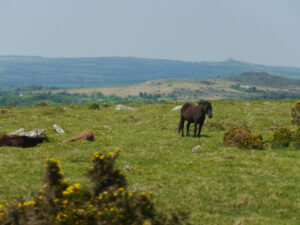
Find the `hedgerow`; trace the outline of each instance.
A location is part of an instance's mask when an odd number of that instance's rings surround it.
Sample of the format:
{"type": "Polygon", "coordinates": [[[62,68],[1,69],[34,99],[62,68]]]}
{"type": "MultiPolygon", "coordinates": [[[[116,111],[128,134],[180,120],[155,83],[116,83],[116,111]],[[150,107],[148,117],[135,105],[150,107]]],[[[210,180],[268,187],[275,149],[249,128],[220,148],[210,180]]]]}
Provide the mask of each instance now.
{"type": "Polygon", "coordinates": [[[156,210],[155,206],[151,201],[152,192],[140,193],[133,190],[128,192],[126,178],[123,172],[113,166],[119,154],[119,149],[115,149],[115,152],[110,152],[107,154],[96,152],[91,159],[92,163],[92,167],[87,174],[93,184],[92,190],[82,188],[79,183],[72,184],[64,180],[62,169],[59,160],[52,158],[46,159],[46,171],[44,175],[44,184],[40,192],[33,194],[32,200],[26,202],[22,199],[3,202],[0,206],[0,224],[37,225],[72,225],[76,224],[85,225],[125,225],[129,224],[138,225],[170,225],[189,224],[186,220],[186,214],[179,212],[174,212],[170,214],[164,214],[156,210]]]}

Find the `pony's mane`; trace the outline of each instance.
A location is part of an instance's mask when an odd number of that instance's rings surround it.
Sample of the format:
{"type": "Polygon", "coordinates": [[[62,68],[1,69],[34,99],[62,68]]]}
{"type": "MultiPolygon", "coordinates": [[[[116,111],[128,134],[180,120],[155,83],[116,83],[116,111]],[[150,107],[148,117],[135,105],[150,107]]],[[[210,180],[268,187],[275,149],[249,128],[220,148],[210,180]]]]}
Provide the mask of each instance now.
{"type": "Polygon", "coordinates": [[[207,100],[200,100],[198,103],[198,105],[199,105],[212,104],[207,100]]]}

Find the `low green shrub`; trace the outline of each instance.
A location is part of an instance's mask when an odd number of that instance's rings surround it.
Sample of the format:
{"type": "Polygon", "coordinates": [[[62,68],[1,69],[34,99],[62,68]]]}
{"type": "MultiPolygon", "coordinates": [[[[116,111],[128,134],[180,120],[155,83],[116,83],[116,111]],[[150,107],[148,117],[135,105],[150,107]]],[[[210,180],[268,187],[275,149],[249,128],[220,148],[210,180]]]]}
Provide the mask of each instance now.
{"type": "Polygon", "coordinates": [[[99,104],[93,103],[94,104],[90,104],[88,107],[88,109],[93,110],[100,109],[100,108],[99,104]]]}
{"type": "Polygon", "coordinates": [[[291,112],[292,120],[292,124],[294,124],[300,126],[300,101],[297,101],[294,107],[292,108],[291,112]]]}
{"type": "Polygon", "coordinates": [[[240,147],[258,149],[262,149],[263,147],[263,139],[261,135],[251,133],[249,129],[235,126],[237,127],[235,127],[230,128],[224,135],[223,140],[224,145],[229,146],[236,146],[240,147]]]}
{"type": "Polygon", "coordinates": [[[151,225],[173,225],[188,224],[185,214],[179,212],[166,215],[157,211],[154,205],[151,201],[151,192],[145,193],[139,193],[135,191],[128,191],[126,187],[127,183],[124,173],[113,166],[118,156],[119,148],[114,151],[107,154],[96,152],[92,158],[92,167],[88,172],[88,176],[93,183],[92,190],[84,189],[78,183],[72,184],[64,180],[59,161],[53,158],[46,159],[47,164],[44,179],[44,184],[39,193],[33,195],[33,199],[29,201],[17,200],[0,204],[0,224],[37,225],[74,225],[78,224],[83,225],[124,225],[131,224],[140,225],[144,224],[151,225]]]}
{"type": "Polygon", "coordinates": [[[292,139],[293,132],[290,129],[286,128],[280,128],[280,129],[273,132],[273,136],[270,142],[271,142],[272,149],[273,148],[287,147],[289,146],[292,139]]]}
{"type": "Polygon", "coordinates": [[[300,127],[298,127],[298,128],[294,134],[292,139],[293,143],[293,144],[296,148],[300,149],[300,127]]]}
{"type": "Polygon", "coordinates": [[[45,102],[40,102],[34,105],[37,106],[48,106],[50,105],[45,102]]]}

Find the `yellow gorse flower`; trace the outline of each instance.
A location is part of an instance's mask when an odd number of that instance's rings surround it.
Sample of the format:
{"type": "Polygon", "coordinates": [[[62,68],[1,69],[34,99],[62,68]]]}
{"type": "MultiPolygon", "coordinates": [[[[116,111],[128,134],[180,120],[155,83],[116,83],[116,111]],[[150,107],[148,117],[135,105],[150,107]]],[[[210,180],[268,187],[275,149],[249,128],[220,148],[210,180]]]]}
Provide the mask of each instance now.
{"type": "Polygon", "coordinates": [[[117,189],[119,190],[117,191],[121,192],[125,191],[125,188],[123,187],[121,187],[117,189]]]}
{"type": "Polygon", "coordinates": [[[52,162],[57,163],[57,164],[61,162],[60,160],[53,158],[46,158],[46,162],[52,162]]]}
{"type": "Polygon", "coordinates": [[[37,203],[33,200],[27,202],[26,203],[25,201],[23,205],[26,206],[36,205],[35,204],[37,203]]]}
{"type": "Polygon", "coordinates": [[[116,153],[124,151],[119,147],[116,147],[114,150],[116,153]]]}
{"type": "Polygon", "coordinates": [[[65,191],[62,192],[63,195],[68,195],[74,192],[75,191],[80,189],[80,185],[81,184],[77,183],[76,184],[68,186],[65,191]]]}

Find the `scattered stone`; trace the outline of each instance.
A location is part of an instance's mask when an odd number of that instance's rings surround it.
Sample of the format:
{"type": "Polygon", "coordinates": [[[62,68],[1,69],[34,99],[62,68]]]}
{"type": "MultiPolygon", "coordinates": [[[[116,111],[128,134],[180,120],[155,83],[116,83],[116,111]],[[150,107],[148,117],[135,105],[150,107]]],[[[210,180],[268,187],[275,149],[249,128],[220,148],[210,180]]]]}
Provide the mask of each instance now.
{"type": "Polygon", "coordinates": [[[34,129],[28,132],[26,132],[25,136],[37,138],[46,138],[45,130],[43,129],[34,129]]]}
{"type": "Polygon", "coordinates": [[[9,134],[9,135],[13,135],[24,136],[36,138],[44,138],[46,137],[45,132],[45,130],[43,129],[34,129],[28,132],[26,132],[24,128],[21,128],[17,130],[10,133],[9,134]]]}
{"type": "Polygon", "coordinates": [[[182,108],[181,104],[180,106],[177,106],[172,109],[172,111],[180,110],[182,108]]]}
{"type": "Polygon", "coordinates": [[[63,129],[57,125],[55,124],[54,123],[53,127],[56,131],[58,133],[62,133],[60,134],[65,133],[63,129]]]}
{"type": "Polygon", "coordinates": [[[8,134],[11,135],[16,135],[23,136],[27,136],[25,135],[26,133],[26,132],[24,128],[20,128],[20,129],[14,131],[8,134]]]}
{"type": "Polygon", "coordinates": [[[266,104],[264,105],[269,104],[270,104],[270,102],[263,102],[263,104],[266,104]]]}
{"type": "Polygon", "coordinates": [[[132,169],[132,167],[128,165],[127,164],[124,168],[124,172],[127,172],[132,169]]]}
{"type": "Polygon", "coordinates": [[[115,108],[115,110],[136,110],[136,108],[134,108],[122,105],[117,105],[115,108]]]}
{"type": "Polygon", "coordinates": [[[202,146],[199,145],[195,146],[192,150],[192,152],[196,152],[200,150],[202,148],[200,147],[202,146]]]}
{"type": "Polygon", "coordinates": [[[89,131],[84,131],[80,133],[72,138],[72,139],[64,141],[63,143],[78,141],[88,140],[89,141],[94,141],[95,137],[93,132],[89,131]]]}
{"type": "Polygon", "coordinates": [[[246,104],[247,106],[251,104],[247,102],[246,104]]]}
{"type": "Polygon", "coordinates": [[[112,130],[112,127],[108,126],[109,125],[104,125],[103,127],[108,129],[111,130],[112,130]]]}
{"type": "Polygon", "coordinates": [[[234,159],[234,157],[232,156],[227,156],[227,159],[234,159]]]}

